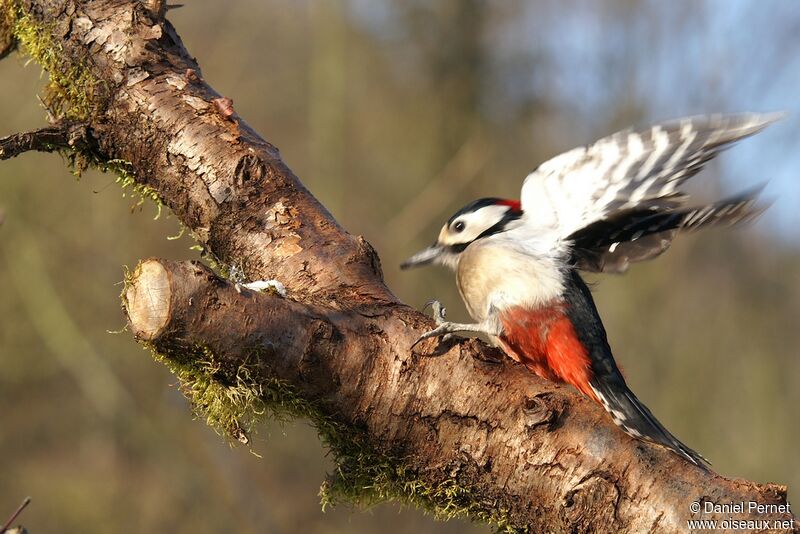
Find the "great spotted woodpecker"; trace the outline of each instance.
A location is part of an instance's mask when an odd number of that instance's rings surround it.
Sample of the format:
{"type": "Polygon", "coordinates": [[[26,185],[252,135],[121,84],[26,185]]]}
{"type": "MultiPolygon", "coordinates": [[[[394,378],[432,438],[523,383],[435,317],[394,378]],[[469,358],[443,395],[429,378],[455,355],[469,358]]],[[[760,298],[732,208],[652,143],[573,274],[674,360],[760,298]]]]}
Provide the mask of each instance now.
{"type": "Polygon", "coordinates": [[[508,355],[545,379],[569,383],[605,408],[616,424],[633,437],[662,445],[704,469],[708,461],[674,437],[629,389],[614,360],[605,331],[590,292],[577,270],[622,273],[631,263],[652,258],[664,252],[678,233],[711,226],[728,225],[750,220],[763,211],[755,202],[755,190],[706,206],[686,207],[688,196],[679,188],[719,152],[738,140],[757,133],[779,117],[772,115],[746,115],[695,117],[656,125],[644,131],[623,131],[558,156],[540,165],[524,180],[520,201],[486,197],[468,204],[446,221],[435,244],[404,261],[402,269],[436,262],[455,269],[458,289],[475,324],[444,323],[443,314],[436,319],[439,326],[418,340],[464,331],[484,333],[508,355]]]}

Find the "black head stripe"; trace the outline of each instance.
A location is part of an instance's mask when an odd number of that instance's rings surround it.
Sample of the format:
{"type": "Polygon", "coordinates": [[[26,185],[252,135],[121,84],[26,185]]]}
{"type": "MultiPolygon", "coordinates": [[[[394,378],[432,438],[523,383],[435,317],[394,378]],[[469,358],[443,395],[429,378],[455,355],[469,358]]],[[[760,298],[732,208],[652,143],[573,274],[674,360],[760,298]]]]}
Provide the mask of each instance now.
{"type": "Polygon", "coordinates": [[[448,226],[453,223],[455,219],[462,215],[474,212],[485,207],[499,204],[503,200],[499,198],[491,197],[489,198],[484,198],[476,200],[468,204],[463,207],[453,215],[450,218],[447,222],[448,226]]]}
{"type": "Polygon", "coordinates": [[[522,211],[517,211],[510,209],[508,209],[501,220],[480,234],[476,239],[479,239],[504,231],[509,223],[510,223],[521,218],[523,213],[522,211]]]}

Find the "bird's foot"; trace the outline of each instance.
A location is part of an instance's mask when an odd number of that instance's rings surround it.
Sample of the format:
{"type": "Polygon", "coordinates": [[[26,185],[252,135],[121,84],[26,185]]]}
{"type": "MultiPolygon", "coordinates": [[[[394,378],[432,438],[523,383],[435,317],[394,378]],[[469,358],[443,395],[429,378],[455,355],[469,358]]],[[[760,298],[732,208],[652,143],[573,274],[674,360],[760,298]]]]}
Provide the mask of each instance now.
{"type": "Polygon", "coordinates": [[[433,317],[438,327],[446,323],[446,308],[439,301],[434,299],[427,302],[423,310],[424,311],[429,307],[431,307],[433,313],[433,317]]]}
{"type": "Polygon", "coordinates": [[[237,292],[240,292],[241,285],[245,283],[246,277],[242,268],[238,263],[234,263],[230,265],[228,276],[228,279],[234,283],[237,288],[237,292]]]}
{"type": "Polygon", "coordinates": [[[423,340],[441,336],[443,341],[447,341],[453,337],[452,333],[454,324],[446,322],[446,308],[437,300],[428,301],[423,309],[424,312],[428,307],[432,307],[433,318],[438,327],[421,335],[411,346],[412,349],[423,340]]]}

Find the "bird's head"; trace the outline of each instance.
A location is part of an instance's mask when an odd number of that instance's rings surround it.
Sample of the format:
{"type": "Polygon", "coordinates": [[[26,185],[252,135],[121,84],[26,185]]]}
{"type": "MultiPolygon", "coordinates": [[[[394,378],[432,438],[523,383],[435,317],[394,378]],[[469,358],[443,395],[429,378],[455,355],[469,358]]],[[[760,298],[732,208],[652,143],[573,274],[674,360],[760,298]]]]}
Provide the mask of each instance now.
{"type": "Polygon", "coordinates": [[[402,270],[431,263],[442,264],[452,267],[456,266],[460,254],[472,243],[509,229],[513,222],[519,219],[523,213],[519,201],[494,198],[484,198],[469,203],[454,214],[442,228],[436,242],[431,246],[410,257],[401,264],[402,270]]]}

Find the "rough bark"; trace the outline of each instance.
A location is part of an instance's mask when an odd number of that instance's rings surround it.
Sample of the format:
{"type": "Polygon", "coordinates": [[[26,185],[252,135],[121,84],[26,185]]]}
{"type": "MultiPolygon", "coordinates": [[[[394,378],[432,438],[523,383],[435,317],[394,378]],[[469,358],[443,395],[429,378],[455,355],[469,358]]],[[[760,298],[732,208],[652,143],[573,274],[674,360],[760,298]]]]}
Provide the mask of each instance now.
{"type": "MultiPolygon", "coordinates": [[[[697,469],[664,449],[634,441],[616,428],[600,408],[564,387],[542,381],[474,339],[448,343],[424,342],[413,354],[408,347],[432,321],[397,300],[383,284],[378,256],[363,239],[346,233],[282,162],[278,150],[260,137],[236,114],[231,102],[212,90],[163,13],[131,0],[4,0],[0,43],[31,34],[49,46],[58,45],[59,62],[43,66],[57,70],[79,65],[80,77],[59,77],[59,95],[52,113],[84,122],[91,139],[74,149],[91,161],[122,161],[138,183],[155,191],[218,262],[243,272],[246,279],[278,279],[288,288],[288,298],[249,291],[220,278],[200,264],[147,260],[132,275],[126,290],[127,310],[134,334],[170,361],[182,365],[211,362],[210,379],[232,387],[246,367],[248,385],[272,392],[277,379],[310,408],[323,433],[349,434],[371,452],[366,458],[390,458],[387,476],[396,478],[393,493],[441,510],[446,507],[504,526],[535,531],[685,531],[690,517],[726,519],[730,514],[692,514],[691,502],[786,504],[786,487],[728,479],[697,469]]],[[[793,514],[761,514],[744,512],[736,519],[792,518],[793,514]]]]}

